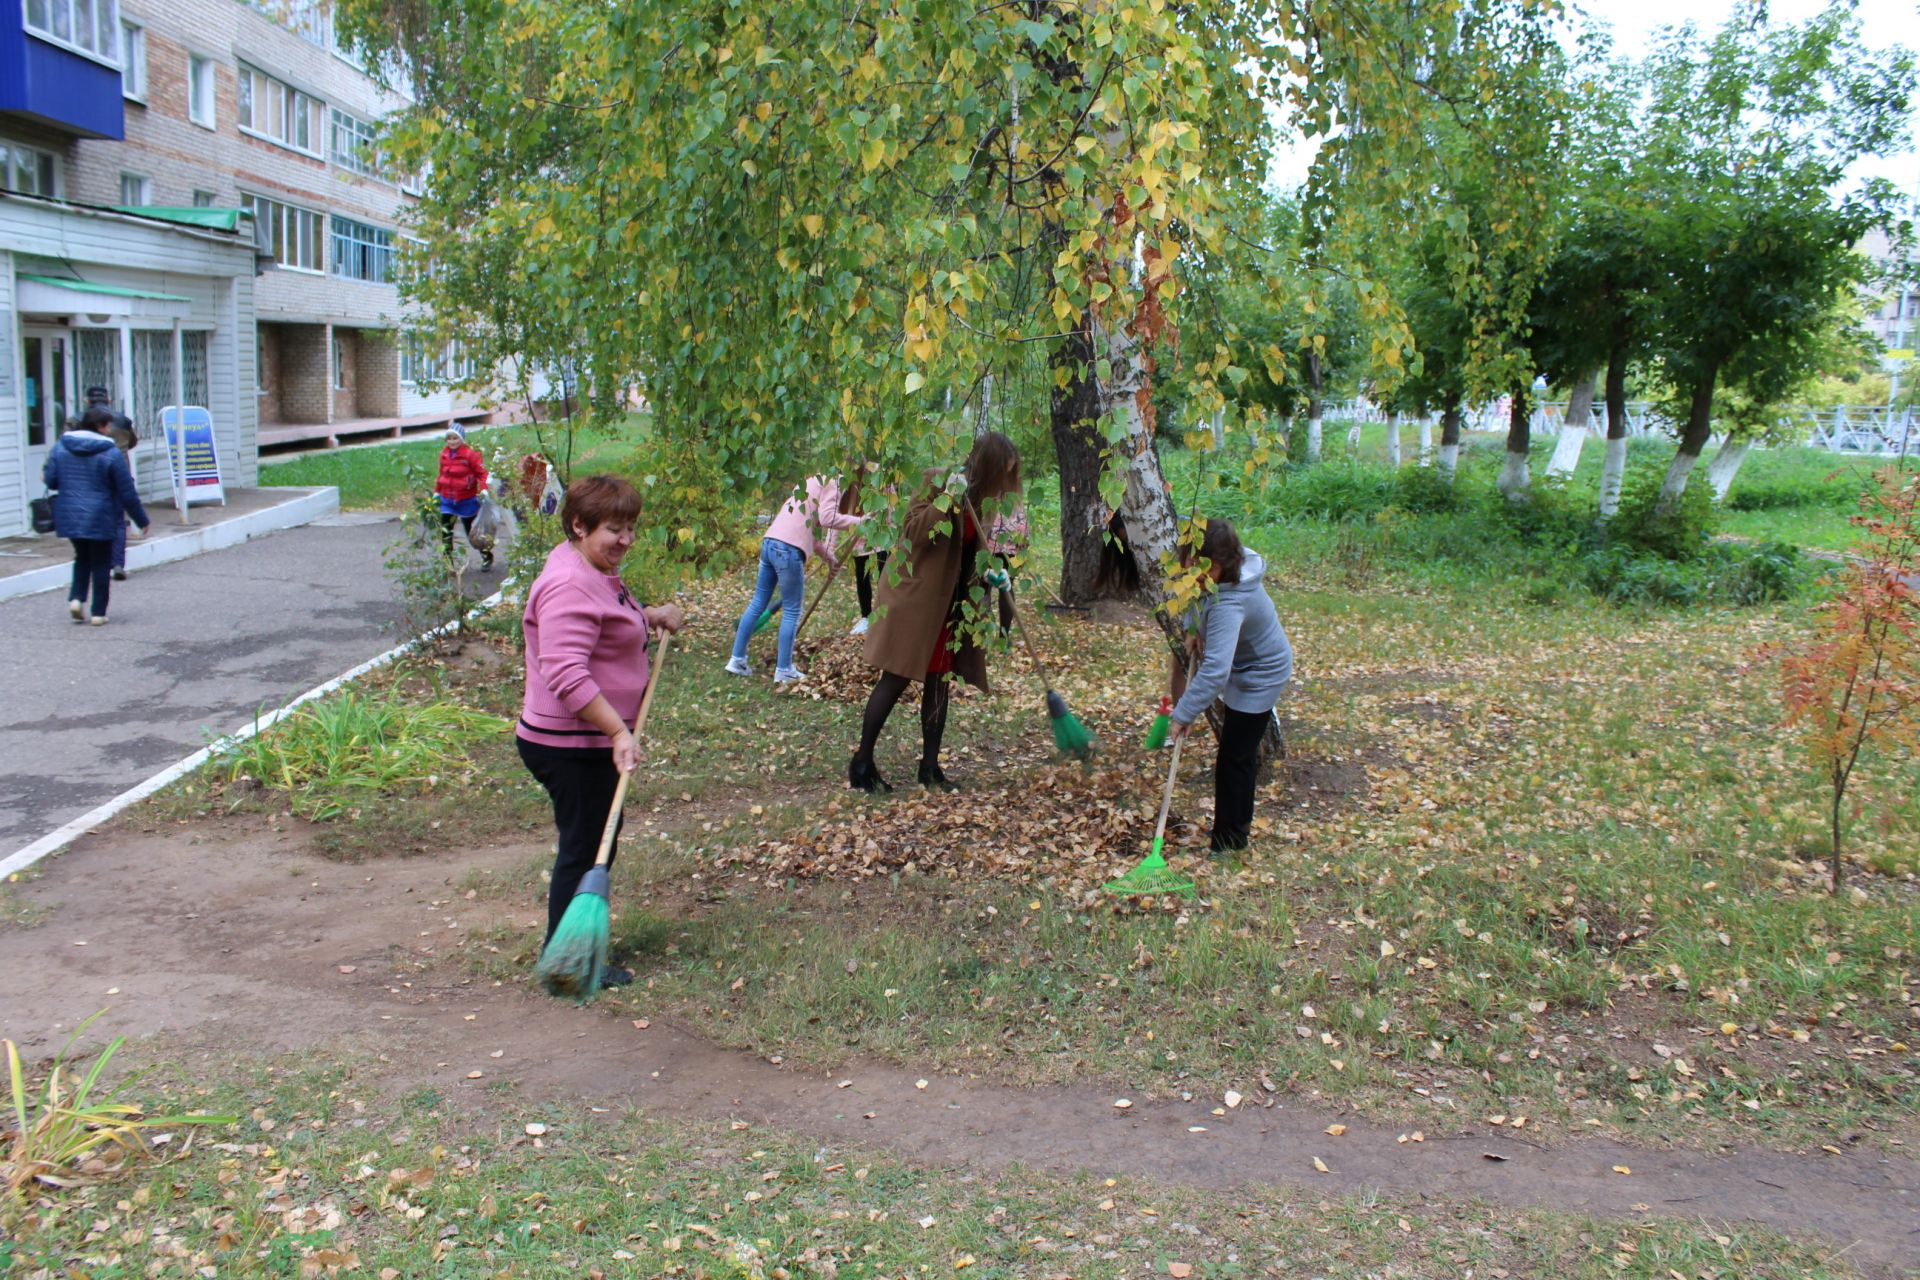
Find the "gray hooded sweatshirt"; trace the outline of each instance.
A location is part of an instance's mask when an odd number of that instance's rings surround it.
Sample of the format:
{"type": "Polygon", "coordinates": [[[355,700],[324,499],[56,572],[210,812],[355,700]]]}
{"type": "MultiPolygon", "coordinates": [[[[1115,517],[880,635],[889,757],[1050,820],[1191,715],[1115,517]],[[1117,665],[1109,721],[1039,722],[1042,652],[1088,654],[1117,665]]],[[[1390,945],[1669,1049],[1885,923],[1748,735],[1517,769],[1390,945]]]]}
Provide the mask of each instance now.
{"type": "Polygon", "coordinates": [[[1266,562],[1258,553],[1247,549],[1238,582],[1219,584],[1199,613],[1205,641],[1204,658],[1170,717],[1179,724],[1193,724],[1219,696],[1234,711],[1258,714],[1272,710],[1294,670],[1291,645],[1262,582],[1266,562]]]}

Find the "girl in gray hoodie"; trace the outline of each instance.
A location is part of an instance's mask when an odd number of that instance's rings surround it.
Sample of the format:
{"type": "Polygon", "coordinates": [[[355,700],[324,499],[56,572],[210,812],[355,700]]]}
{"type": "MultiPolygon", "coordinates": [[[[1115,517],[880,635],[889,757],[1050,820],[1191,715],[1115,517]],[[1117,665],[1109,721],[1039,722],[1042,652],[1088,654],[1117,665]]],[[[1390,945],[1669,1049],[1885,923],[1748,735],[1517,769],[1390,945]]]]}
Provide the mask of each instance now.
{"type": "Polygon", "coordinates": [[[1256,791],[1259,746],[1274,708],[1294,669],[1291,645],[1263,583],[1264,559],[1243,547],[1230,521],[1209,519],[1199,548],[1214,586],[1198,612],[1198,625],[1204,646],[1203,658],[1171,712],[1171,737],[1182,738],[1218,697],[1226,704],[1215,767],[1215,813],[1210,845],[1214,852],[1243,849],[1249,841],[1256,791]]]}

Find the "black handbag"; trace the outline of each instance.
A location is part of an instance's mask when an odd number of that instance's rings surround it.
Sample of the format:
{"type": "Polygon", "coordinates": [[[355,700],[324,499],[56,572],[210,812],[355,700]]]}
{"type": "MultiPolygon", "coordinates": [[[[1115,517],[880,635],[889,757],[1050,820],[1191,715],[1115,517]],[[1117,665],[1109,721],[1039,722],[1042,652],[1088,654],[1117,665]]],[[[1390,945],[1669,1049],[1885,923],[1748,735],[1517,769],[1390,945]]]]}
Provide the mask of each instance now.
{"type": "Polygon", "coordinates": [[[53,511],[54,494],[47,492],[42,497],[31,499],[30,504],[32,527],[36,533],[45,534],[54,532],[56,527],[53,511]]]}

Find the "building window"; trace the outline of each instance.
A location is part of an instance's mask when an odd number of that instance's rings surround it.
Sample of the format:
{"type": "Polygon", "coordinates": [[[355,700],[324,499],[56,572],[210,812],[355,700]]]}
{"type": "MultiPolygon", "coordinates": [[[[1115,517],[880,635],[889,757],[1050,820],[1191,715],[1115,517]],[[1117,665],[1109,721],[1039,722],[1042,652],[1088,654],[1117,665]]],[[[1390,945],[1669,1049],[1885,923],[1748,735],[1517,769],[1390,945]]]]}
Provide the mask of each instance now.
{"type": "Polygon", "coordinates": [[[214,207],[217,197],[215,192],[197,189],[193,193],[192,199],[194,208],[209,208],[214,207]]]}
{"type": "Polygon", "coordinates": [[[384,165],[377,143],[379,131],[376,126],[336,108],[330,110],[331,126],[331,160],[342,167],[364,176],[385,179],[384,165]]]}
{"type": "Polygon", "coordinates": [[[336,215],[332,215],[332,273],[338,276],[381,284],[392,282],[394,257],[393,233],[336,215]]]}
{"type": "Polygon", "coordinates": [[[323,49],[331,48],[333,44],[333,26],[331,16],[332,0],[249,0],[253,8],[291,30],[309,42],[323,49]]]}
{"type": "Polygon", "coordinates": [[[463,343],[456,339],[450,341],[437,351],[430,351],[421,335],[409,334],[398,343],[399,380],[403,385],[459,383],[473,379],[476,364],[465,352],[463,343]]]}
{"type": "Polygon", "coordinates": [[[117,67],[120,63],[119,45],[118,0],[25,0],[26,29],[31,33],[117,67]]]}
{"type": "Polygon", "coordinates": [[[311,96],[248,66],[243,65],[238,68],[238,118],[243,130],[314,156],[321,155],[323,122],[322,103],[311,96]]]}
{"type": "Polygon", "coordinates": [[[215,64],[209,56],[189,55],[188,95],[189,99],[189,117],[195,123],[211,129],[216,126],[216,89],[215,64]]]}
{"type": "Polygon", "coordinates": [[[53,198],[58,196],[58,159],[53,154],[15,143],[0,142],[0,188],[26,194],[53,198]]]}
{"type": "Polygon", "coordinates": [[[151,196],[152,182],[148,176],[123,172],[120,176],[120,206],[149,206],[152,202],[151,196]]]}
{"type": "Polygon", "coordinates": [[[249,194],[242,194],[242,207],[254,216],[259,243],[271,252],[280,265],[294,269],[318,272],[322,269],[322,214],[249,194]]]}
{"type": "Polygon", "coordinates": [[[133,101],[144,102],[147,94],[146,53],[143,27],[123,21],[120,26],[122,61],[122,96],[133,101]]]}

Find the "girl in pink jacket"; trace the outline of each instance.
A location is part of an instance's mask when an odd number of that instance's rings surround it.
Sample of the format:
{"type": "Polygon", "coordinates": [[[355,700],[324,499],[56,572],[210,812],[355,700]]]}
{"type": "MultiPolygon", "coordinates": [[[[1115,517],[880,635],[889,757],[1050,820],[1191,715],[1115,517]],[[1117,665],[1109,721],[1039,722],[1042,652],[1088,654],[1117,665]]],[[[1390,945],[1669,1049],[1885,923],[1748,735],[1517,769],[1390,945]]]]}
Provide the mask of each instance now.
{"type": "Polygon", "coordinates": [[[781,615],[774,680],[778,686],[805,678],[793,665],[793,648],[804,601],[804,565],[810,552],[824,556],[831,565],[839,564],[834,548],[837,532],[858,527],[863,518],[840,511],[841,491],[837,478],[811,475],[805,482],[804,490],[789,497],[771,523],[763,540],[755,592],[738,624],[733,650],[725,670],[735,675],[752,675],[746,652],[756,621],[768,605],[777,584],[781,600],[781,615]]]}

